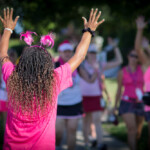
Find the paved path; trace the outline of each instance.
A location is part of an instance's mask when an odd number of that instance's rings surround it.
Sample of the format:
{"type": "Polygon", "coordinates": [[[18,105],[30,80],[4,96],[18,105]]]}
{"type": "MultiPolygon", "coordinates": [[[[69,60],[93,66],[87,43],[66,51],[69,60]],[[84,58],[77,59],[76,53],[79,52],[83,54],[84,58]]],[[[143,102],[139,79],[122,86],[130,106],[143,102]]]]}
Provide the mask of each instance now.
{"type": "MultiPolygon", "coordinates": [[[[108,150],[129,150],[128,146],[126,146],[128,145],[118,140],[111,136],[106,132],[104,130],[103,135],[104,139],[104,143],[106,143],[108,147],[108,150]]],[[[79,122],[79,127],[77,133],[77,138],[76,136],[77,141],[76,143],[77,147],[76,145],[76,150],[84,150],[84,141],[81,127],[82,123],[81,119],[79,122]]],[[[65,136],[64,134],[64,138],[62,146],[62,150],[67,150],[67,147],[65,143],[66,143],[65,140],[65,136]]],[[[97,149],[93,149],[91,150],[95,150],[97,149]]]]}

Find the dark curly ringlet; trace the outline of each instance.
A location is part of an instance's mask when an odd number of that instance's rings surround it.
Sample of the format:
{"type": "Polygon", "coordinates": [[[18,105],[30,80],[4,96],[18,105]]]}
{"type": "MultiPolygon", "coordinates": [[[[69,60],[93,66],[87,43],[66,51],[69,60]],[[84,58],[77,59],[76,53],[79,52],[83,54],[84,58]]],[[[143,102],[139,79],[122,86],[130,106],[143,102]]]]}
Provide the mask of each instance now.
{"type": "Polygon", "coordinates": [[[8,81],[8,96],[10,100],[9,105],[10,108],[13,108],[13,111],[17,112],[21,110],[23,112],[28,112],[29,114],[33,114],[33,112],[42,113],[40,112],[44,113],[47,108],[50,108],[47,106],[52,106],[54,101],[53,101],[52,97],[55,92],[55,88],[54,71],[54,67],[52,59],[52,56],[45,50],[39,47],[26,47],[23,51],[18,64],[17,64],[15,69],[8,81]]]}

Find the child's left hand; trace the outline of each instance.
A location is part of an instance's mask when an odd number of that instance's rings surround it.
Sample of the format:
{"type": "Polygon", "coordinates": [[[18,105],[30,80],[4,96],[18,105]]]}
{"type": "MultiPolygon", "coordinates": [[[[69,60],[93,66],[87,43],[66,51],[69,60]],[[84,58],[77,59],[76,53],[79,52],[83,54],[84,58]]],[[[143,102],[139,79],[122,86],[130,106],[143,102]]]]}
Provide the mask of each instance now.
{"type": "Polygon", "coordinates": [[[12,30],[14,30],[14,29],[19,18],[19,16],[16,17],[14,21],[13,18],[13,8],[9,9],[7,6],[7,10],[5,7],[4,10],[4,17],[3,19],[0,15],[0,19],[4,27],[4,28],[8,28],[12,30]]]}

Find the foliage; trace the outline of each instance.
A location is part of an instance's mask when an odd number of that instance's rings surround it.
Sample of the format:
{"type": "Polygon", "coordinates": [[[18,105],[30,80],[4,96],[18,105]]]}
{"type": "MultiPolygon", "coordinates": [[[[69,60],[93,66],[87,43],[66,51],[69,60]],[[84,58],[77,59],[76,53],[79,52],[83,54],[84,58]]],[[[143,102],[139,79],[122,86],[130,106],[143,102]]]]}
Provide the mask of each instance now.
{"type": "Polygon", "coordinates": [[[96,8],[98,8],[103,11],[103,16],[106,20],[105,27],[107,29],[109,29],[104,32],[109,35],[112,31],[117,33],[118,29],[119,28],[117,27],[126,29],[127,28],[131,28],[135,19],[137,15],[142,14],[148,18],[150,15],[150,5],[147,5],[148,1],[137,0],[133,1],[123,0],[122,1],[118,0],[111,1],[105,0],[100,0],[102,1],[96,0],[92,1],[78,0],[74,1],[66,0],[32,0],[25,0],[21,1],[17,0],[0,0],[0,8],[3,8],[7,6],[14,7],[16,13],[20,15],[25,29],[34,29],[38,30],[43,33],[53,29],[59,29],[63,27],[66,27],[69,22],[73,20],[78,26],[82,24],[81,17],[83,15],[87,17],[91,8],[91,7],[96,8]]]}

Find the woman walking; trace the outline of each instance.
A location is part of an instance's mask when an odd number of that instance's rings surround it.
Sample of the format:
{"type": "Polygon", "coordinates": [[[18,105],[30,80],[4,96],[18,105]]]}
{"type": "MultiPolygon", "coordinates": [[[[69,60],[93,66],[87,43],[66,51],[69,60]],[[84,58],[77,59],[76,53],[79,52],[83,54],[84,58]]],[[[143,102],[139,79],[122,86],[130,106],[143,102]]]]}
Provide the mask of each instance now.
{"type": "Polygon", "coordinates": [[[138,64],[138,56],[135,50],[131,50],[128,55],[128,65],[121,69],[118,75],[118,88],[116,96],[115,106],[115,110],[117,109],[118,103],[120,100],[121,99],[120,105],[119,108],[119,113],[122,117],[125,123],[127,128],[128,142],[129,146],[131,150],[135,150],[137,149],[136,144],[137,140],[140,138],[144,120],[144,109],[142,100],[143,88],[144,84],[143,73],[142,67],[138,64]],[[124,88],[123,94],[122,92],[122,88],[124,88]]]}
{"type": "Polygon", "coordinates": [[[87,57],[85,61],[83,62],[79,68],[79,72],[81,77],[80,84],[82,94],[83,98],[83,107],[85,114],[84,120],[83,123],[84,128],[83,129],[85,142],[85,146],[88,150],[89,148],[89,141],[88,137],[91,123],[92,121],[94,123],[96,131],[97,143],[97,148],[100,150],[104,150],[106,149],[106,145],[103,143],[102,136],[101,120],[102,112],[105,109],[101,106],[102,96],[102,89],[100,85],[101,85],[101,74],[103,70],[109,69],[119,65],[122,63],[122,58],[118,48],[116,46],[115,51],[116,57],[116,61],[110,62],[109,62],[103,66],[103,67],[102,71],[99,66],[99,62],[96,60],[96,56],[98,51],[96,46],[94,45],[96,44],[91,44],[89,47],[87,57]]]}

